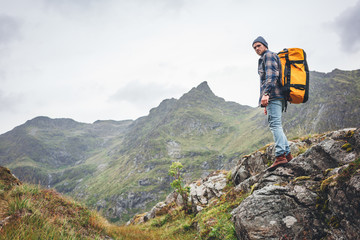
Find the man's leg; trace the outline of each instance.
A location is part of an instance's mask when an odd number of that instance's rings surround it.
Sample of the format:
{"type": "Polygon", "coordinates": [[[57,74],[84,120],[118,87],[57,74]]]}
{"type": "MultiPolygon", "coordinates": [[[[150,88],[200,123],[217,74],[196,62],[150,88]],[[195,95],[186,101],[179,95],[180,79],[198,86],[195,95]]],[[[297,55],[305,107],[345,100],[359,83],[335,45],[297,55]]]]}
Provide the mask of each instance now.
{"type": "Polygon", "coordinates": [[[287,155],[290,153],[289,145],[286,137],[283,131],[282,124],[282,107],[283,101],[281,100],[273,100],[275,101],[270,101],[268,107],[267,107],[269,127],[273,135],[273,136],[275,143],[275,156],[277,157],[284,154],[287,155]]]}

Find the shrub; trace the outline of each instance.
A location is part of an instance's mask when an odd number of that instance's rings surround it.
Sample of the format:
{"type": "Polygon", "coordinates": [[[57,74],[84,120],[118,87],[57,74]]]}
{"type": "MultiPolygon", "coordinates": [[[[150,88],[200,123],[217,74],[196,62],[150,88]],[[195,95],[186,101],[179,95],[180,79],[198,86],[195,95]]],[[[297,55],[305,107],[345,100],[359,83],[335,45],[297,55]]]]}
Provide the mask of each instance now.
{"type": "Polygon", "coordinates": [[[183,167],[183,165],[179,162],[173,162],[169,170],[169,175],[175,178],[173,182],[170,184],[172,188],[174,188],[177,193],[181,196],[183,200],[184,209],[187,213],[188,212],[192,209],[189,206],[188,202],[188,198],[190,191],[190,187],[186,186],[185,188],[185,184],[181,175],[181,170],[183,167]]]}
{"type": "Polygon", "coordinates": [[[26,198],[16,197],[11,201],[10,200],[9,205],[8,214],[11,215],[15,214],[17,212],[22,212],[24,210],[30,210],[30,206],[29,199],[26,198]]]}

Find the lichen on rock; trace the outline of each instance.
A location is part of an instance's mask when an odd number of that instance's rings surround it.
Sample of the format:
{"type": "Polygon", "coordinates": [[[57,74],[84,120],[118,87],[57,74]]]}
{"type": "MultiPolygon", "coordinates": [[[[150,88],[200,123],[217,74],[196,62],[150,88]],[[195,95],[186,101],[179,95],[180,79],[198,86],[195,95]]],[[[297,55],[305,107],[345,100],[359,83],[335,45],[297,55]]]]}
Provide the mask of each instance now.
{"type": "MultiPolygon", "coordinates": [[[[283,239],[284,235],[288,239],[360,239],[359,227],[360,223],[360,189],[360,129],[345,129],[326,134],[321,140],[306,139],[309,144],[308,150],[294,158],[288,165],[281,167],[270,173],[265,171],[265,159],[271,158],[268,153],[269,149],[262,150],[242,159],[232,171],[233,180],[236,184],[235,189],[254,192],[232,211],[233,220],[238,239],[283,239]],[[253,166],[261,163],[261,167],[253,166]],[[352,151],[348,150],[351,143],[352,151]],[[253,190],[252,186],[257,186],[253,190]]],[[[298,141],[292,144],[298,145],[298,141]]]]}

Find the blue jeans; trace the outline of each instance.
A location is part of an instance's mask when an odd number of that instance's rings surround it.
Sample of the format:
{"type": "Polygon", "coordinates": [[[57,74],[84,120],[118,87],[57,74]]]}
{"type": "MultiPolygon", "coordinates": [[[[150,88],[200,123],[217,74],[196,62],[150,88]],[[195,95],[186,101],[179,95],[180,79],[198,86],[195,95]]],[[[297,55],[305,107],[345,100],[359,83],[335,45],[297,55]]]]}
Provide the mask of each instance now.
{"type": "Polygon", "coordinates": [[[286,155],[291,152],[290,151],[288,141],[283,131],[282,124],[282,120],[283,100],[274,100],[270,101],[267,107],[268,121],[271,132],[272,132],[275,143],[275,155],[276,157],[281,155],[285,153],[286,155]]]}

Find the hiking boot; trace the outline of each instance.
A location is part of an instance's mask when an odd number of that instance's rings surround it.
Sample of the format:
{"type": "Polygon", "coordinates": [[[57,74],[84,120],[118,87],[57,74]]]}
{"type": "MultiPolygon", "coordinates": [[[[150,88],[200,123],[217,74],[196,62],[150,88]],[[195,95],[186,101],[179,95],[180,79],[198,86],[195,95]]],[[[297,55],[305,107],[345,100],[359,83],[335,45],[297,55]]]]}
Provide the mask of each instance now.
{"type": "Polygon", "coordinates": [[[287,162],[290,162],[293,158],[293,157],[290,152],[287,156],[286,154],[286,158],[287,162]]]}
{"type": "Polygon", "coordinates": [[[285,154],[284,154],[282,155],[281,155],[277,157],[276,158],[275,162],[266,170],[268,171],[274,171],[277,167],[286,165],[288,162],[285,156],[285,154]]]}

